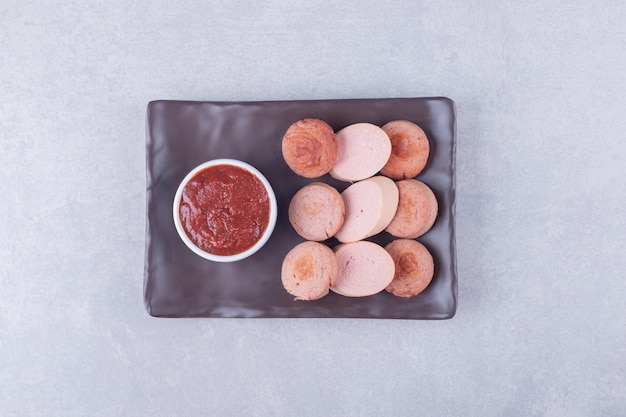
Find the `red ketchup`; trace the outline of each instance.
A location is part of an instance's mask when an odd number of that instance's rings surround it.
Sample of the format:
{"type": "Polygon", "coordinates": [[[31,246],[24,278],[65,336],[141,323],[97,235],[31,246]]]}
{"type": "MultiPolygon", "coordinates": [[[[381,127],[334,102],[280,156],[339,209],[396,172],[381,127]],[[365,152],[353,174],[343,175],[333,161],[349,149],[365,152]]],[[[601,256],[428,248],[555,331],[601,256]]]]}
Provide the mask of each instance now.
{"type": "Polygon", "coordinates": [[[187,235],[196,246],[209,253],[220,256],[234,255],[250,249],[261,237],[269,225],[270,213],[270,198],[261,180],[250,172],[240,167],[229,165],[215,165],[207,168],[197,173],[185,186],[182,193],[179,211],[182,226],[187,235]]]}

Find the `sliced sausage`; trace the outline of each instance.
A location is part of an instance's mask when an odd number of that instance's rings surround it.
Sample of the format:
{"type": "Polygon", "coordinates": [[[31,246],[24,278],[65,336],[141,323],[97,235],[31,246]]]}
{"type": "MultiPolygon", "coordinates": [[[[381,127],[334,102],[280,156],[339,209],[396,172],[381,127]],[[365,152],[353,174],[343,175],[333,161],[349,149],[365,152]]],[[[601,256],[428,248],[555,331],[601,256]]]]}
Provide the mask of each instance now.
{"type": "Polygon", "coordinates": [[[399,193],[398,207],[395,215],[385,230],[394,236],[402,238],[408,238],[412,239],[420,236],[427,232],[433,225],[436,219],[438,211],[438,205],[437,200],[433,192],[427,185],[420,181],[413,179],[409,179],[396,182],[399,193]]]}
{"type": "Polygon", "coordinates": [[[300,244],[289,251],[282,263],[281,278],[284,287],[288,293],[295,296],[295,300],[313,300],[318,299],[328,294],[330,286],[334,284],[336,280],[338,271],[337,259],[334,252],[326,245],[316,242],[307,241],[300,244]]]}
{"type": "Polygon", "coordinates": [[[283,157],[288,166],[298,175],[308,178],[317,178],[329,172],[335,164],[338,152],[338,146],[335,134],[332,128],[323,120],[307,118],[294,123],[288,129],[282,139],[282,151],[283,157]]]}
{"type": "Polygon", "coordinates": [[[427,162],[429,156],[430,148],[428,139],[424,131],[417,125],[404,119],[387,123],[382,128],[387,134],[390,139],[392,147],[391,155],[385,165],[381,170],[381,174],[397,180],[415,177],[423,170],[427,162]]]}
{"type": "Polygon", "coordinates": [[[335,235],[344,223],[345,205],[340,193],[333,186],[318,182],[314,182],[303,187],[295,194],[290,203],[288,211],[289,220],[296,231],[299,235],[308,240],[315,241],[323,241],[335,235]]]}
{"type": "Polygon", "coordinates": [[[376,176],[350,185],[341,195],[345,205],[345,218],[342,226],[335,236],[341,243],[353,242],[367,238],[381,232],[388,226],[395,214],[398,204],[399,195],[397,187],[391,179],[381,176],[376,176]]]}
{"type": "Polygon", "coordinates": [[[408,298],[416,295],[422,292],[431,282],[434,274],[434,262],[432,256],[425,246],[415,240],[405,239],[398,239],[387,245],[385,249],[393,259],[395,267],[395,272],[393,280],[386,288],[386,290],[396,296],[408,298]]]}
{"type": "Polygon", "coordinates": [[[391,153],[391,143],[386,133],[378,126],[368,123],[357,123],[346,127],[337,132],[338,152],[337,160],[334,167],[329,174],[334,178],[344,181],[354,182],[373,176],[385,165],[391,153]]]}
{"type": "Polygon", "coordinates": [[[387,288],[394,276],[395,267],[391,255],[381,246],[375,243],[367,241],[360,241],[351,243],[342,244],[334,248],[339,268],[338,277],[330,289],[339,294],[351,297],[362,297],[376,294],[387,288]]]}

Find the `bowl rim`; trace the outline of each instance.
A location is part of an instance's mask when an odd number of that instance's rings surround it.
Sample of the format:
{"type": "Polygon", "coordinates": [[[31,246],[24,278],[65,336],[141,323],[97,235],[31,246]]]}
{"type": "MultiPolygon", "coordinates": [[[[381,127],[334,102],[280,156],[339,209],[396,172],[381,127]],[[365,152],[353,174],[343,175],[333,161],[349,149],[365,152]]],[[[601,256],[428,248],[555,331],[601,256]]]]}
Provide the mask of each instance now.
{"type": "Polygon", "coordinates": [[[173,220],[178,234],[187,247],[196,254],[205,259],[216,262],[235,262],[249,257],[262,248],[269,239],[272,234],[276,224],[277,218],[277,202],[275,193],[271,185],[265,176],[256,168],[250,164],[240,160],[228,158],[219,158],[204,162],[192,169],[183,179],[178,186],[173,203],[173,220]],[[270,216],[268,225],[265,231],[254,245],[245,251],[231,255],[218,255],[207,252],[198,247],[187,235],[181,223],[179,210],[181,198],[183,190],[187,184],[197,173],[208,168],[219,165],[229,165],[241,168],[251,173],[261,181],[268,195],[270,202],[270,216]]]}

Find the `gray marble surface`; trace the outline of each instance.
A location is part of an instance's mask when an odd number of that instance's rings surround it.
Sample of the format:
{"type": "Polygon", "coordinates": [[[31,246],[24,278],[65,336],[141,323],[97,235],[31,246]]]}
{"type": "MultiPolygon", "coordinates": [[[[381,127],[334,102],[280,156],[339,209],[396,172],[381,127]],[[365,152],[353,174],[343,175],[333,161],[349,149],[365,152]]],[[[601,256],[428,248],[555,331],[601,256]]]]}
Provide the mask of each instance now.
{"type": "Polygon", "coordinates": [[[277,416],[282,415],[319,416],[623,416],[626,411],[626,167],[626,25],[626,7],[622,1],[583,2],[409,1],[275,2],[216,1],[4,2],[0,2],[0,416],[277,416]],[[456,317],[448,321],[309,319],[226,319],[173,320],[149,318],[142,301],[145,218],[145,107],[153,99],[234,100],[407,97],[443,95],[456,100],[458,119],[457,239],[460,305],[456,317]]]}

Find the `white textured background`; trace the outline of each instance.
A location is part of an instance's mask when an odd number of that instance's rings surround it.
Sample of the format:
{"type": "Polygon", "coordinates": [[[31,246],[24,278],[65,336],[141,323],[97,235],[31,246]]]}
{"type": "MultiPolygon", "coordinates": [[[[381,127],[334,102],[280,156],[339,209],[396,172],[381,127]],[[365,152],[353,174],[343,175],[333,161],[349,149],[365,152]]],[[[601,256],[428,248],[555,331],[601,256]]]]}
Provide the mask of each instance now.
{"type": "Polygon", "coordinates": [[[626,7],[624,1],[391,1],[387,7],[380,1],[156,1],[0,1],[0,416],[406,416],[624,416],[626,412],[626,27],[626,7]],[[152,99],[237,100],[404,97],[444,95],[456,100],[458,116],[457,230],[460,302],[456,318],[441,322],[366,320],[171,320],[150,318],[144,310],[142,296],[145,218],[145,106],[152,99]]]}

